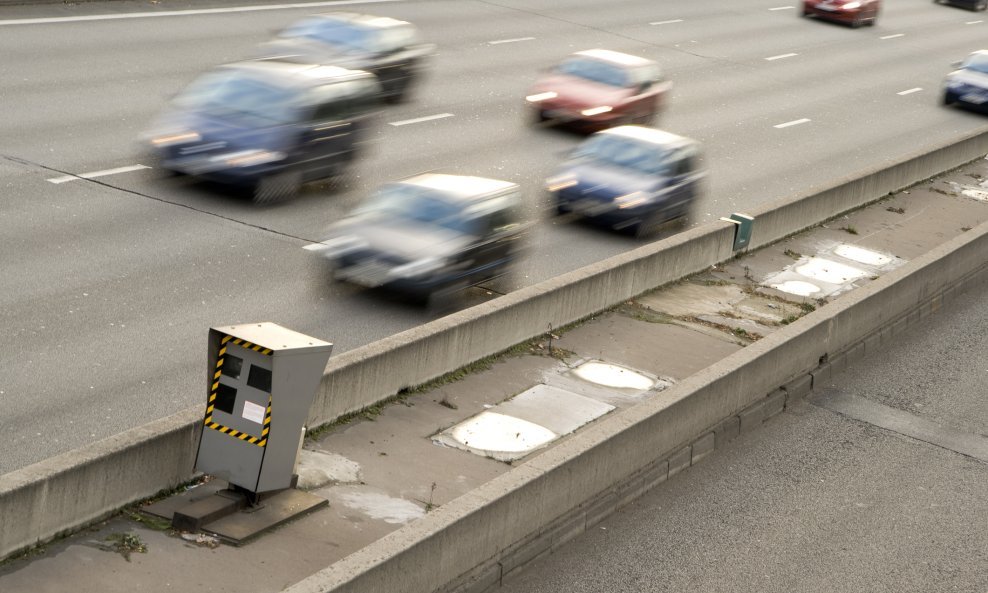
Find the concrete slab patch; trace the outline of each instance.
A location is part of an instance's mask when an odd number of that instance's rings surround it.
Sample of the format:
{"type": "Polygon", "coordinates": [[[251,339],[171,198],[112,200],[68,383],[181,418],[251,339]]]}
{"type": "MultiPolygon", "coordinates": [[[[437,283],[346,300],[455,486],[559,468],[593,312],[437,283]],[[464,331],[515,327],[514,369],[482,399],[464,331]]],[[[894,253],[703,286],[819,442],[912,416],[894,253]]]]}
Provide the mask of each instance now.
{"type": "Polygon", "coordinates": [[[439,434],[432,440],[436,443],[461,449],[483,456],[503,461],[511,461],[522,457],[548,444],[560,436],[548,429],[535,423],[490,411],[485,411],[439,434]]]}
{"type": "Polygon", "coordinates": [[[613,410],[615,406],[548,385],[537,385],[509,400],[497,405],[450,428],[433,437],[433,441],[439,444],[469,451],[473,453],[503,461],[519,459],[613,410]]]}
{"type": "Polygon", "coordinates": [[[879,267],[887,265],[893,261],[892,257],[855,245],[847,244],[840,244],[833,252],[841,257],[871,266],[879,267]]]}
{"type": "Polygon", "coordinates": [[[783,292],[799,296],[810,297],[821,296],[825,293],[821,287],[809,282],[801,280],[785,280],[781,282],[767,284],[771,287],[783,292]]]}
{"type": "Polygon", "coordinates": [[[988,202],[988,191],[982,187],[971,186],[951,181],[947,182],[954,190],[967,197],[984,202],[988,202]]]}
{"type": "Polygon", "coordinates": [[[854,267],[820,257],[811,257],[808,262],[794,266],[796,272],[811,279],[822,283],[842,285],[867,276],[868,272],[854,267]]]}
{"type": "Polygon", "coordinates": [[[708,333],[670,323],[649,323],[619,314],[610,314],[597,319],[594,323],[581,326],[565,333],[559,341],[559,346],[572,351],[585,359],[601,360],[606,358],[607,362],[618,364],[659,377],[679,379],[688,376],[743,347],[730,337],[715,330],[708,333]]]}
{"type": "Polygon", "coordinates": [[[506,415],[539,425],[560,436],[567,434],[615,409],[612,405],[547,385],[537,385],[513,398],[494,407],[490,412],[506,415]]]}
{"type": "Polygon", "coordinates": [[[572,371],[574,375],[586,381],[610,387],[644,391],[652,388],[655,383],[654,380],[642,374],[622,366],[598,361],[588,361],[578,366],[572,371]]]}
{"type": "Polygon", "coordinates": [[[704,285],[687,282],[672,286],[667,289],[644,296],[638,300],[641,304],[651,309],[676,317],[703,314],[714,314],[731,309],[739,302],[745,298],[745,294],[740,287],[734,284],[720,284],[704,285]]]}
{"type": "Polygon", "coordinates": [[[422,505],[415,502],[393,496],[375,488],[360,486],[334,487],[328,498],[332,506],[334,502],[369,518],[393,525],[402,525],[425,515],[425,510],[422,505]]]}
{"type": "Polygon", "coordinates": [[[356,483],[361,481],[360,465],[340,455],[333,453],[303,449],[300,453],[297,471],[298,475],[298,488],[308,490],[321,487],[331,483],[356,483]]]}

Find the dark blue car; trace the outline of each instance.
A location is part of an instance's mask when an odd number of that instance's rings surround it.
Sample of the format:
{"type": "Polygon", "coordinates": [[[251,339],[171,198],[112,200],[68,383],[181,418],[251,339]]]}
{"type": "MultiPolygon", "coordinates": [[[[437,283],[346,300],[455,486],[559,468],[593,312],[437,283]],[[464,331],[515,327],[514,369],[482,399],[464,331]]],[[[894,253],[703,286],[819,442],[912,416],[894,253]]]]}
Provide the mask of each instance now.
{"type": "Polygon", "coordinates": [[[593,134],[576,148],[547,183],[547,188],[553,195],[557,213],[564,214],[572,212],[614,229],[629,229],[639,236],[648,236],[666,222],[687,216],[705,172],[701,169],[699,144],[694,140],[656,129],[637,126],[620,126],[593,134]]]}
{"type": "Polygon", "coordinates": [[[944,84],[943,104],[948,105],[956,103],[982,111],[988,109],[988,50],[980,50],[973,53],[961,63],[956,65],[959,69],[948,74],[944,84]]]}
{"type": "Polygon", "coordinates": [[[336,280],[370,288],[378,287],[403,294],[413,300],[425,303],[438,294],[442,300],[463,288],[505,275],[520,253],[527,225],[522,219],[522,204],[519,187],[512,182],[469,176],[428,173],[382,186],[351,214],[335,224],[329,237],[315,250],[331,262],[336,280]]]}
{"type": "Polygon", "coordinates": [[[247,61],[218,67],[200,77],[174,98],[168,111],[158,118],[147,138],[161,168],[247,189],[258,203],[292,196],[305,183],[341,175],[355,158],[357,146],[366,135],[369,118],[378,108],[379,85],[375,77],[369,73],[328,66],[318,66],[268,61],[247,61]]]}

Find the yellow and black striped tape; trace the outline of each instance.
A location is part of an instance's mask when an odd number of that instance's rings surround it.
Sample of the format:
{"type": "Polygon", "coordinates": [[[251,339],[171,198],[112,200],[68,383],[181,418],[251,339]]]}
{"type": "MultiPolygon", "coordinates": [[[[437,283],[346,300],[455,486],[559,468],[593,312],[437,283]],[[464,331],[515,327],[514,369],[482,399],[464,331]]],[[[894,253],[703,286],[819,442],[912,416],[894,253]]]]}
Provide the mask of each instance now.
{"type": "Polygon", "coordinates": [[[218,351],[216,367],[208,401],[204,422],[205,426],[249,443],[257,445],[262,448],[266,446],[271,420],[272,402],[270,393],[265,414],[262,431],[259,437],[227,427],[213,421],[212,417],[218,388],[220,384],[219,379],[222,374],[222,368],[226,352],[227,344],[232,341],[233,343],[265,355],[270,355],[273,350],[259,346],[247,341],[227,335],[222,338],[220,350],[218,351]]]}

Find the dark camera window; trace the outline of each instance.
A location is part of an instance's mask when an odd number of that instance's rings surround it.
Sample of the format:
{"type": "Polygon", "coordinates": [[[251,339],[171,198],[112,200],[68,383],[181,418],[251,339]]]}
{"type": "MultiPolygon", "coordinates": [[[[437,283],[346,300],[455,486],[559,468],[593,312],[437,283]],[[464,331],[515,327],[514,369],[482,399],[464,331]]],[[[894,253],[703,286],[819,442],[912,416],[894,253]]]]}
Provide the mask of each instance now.
{"type": "Polygon", "coordinates": [[[233,387],[220,383],[216,392],[216,397],[213,403],[215,409],[229,414],[233,413],[236,397],[237,389],[233,387]]]}
{"type": "Polygon", "coordinates": [[[271,393],[271,382],[272,378],[271,371],[255,365],[252,365],[250,369],[249,376],[247,382],[248,385],[266,393],[271,393]]]}
{"type": "Polygon", "coordinates": [[[239,378],[242,370],[243,360],[238,357],[230,355],[226,355],[223,362],[222,369],[221,367],[222,374],[234,378],[239,378]]]}

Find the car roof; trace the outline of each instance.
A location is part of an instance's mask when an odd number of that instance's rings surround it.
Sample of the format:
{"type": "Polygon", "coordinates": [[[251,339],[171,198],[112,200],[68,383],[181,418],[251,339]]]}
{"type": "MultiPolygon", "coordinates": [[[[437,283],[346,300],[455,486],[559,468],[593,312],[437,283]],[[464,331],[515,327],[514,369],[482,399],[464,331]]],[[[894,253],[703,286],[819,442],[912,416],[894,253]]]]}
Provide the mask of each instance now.
{"type": "Polygon", "coordinates": [[[270,59],[259,59],[232,63],[219,66],[220,69],[237,70],[248,73],[253,73],[277,82],[284,86],[293,86],[302,87],[336,81],[349,80],[374,77],[370,73],[358,70],[351,70],[337,66],[292,63],[270,59]]]}
{"type": "Polygon", "coordinates": [[[592,49],[577,52],[572,55],[590,58],[629,67],[633,67],[649,65],[655,63],[654,61],[641,57],[605,49],[592,49]]]}
{"type": "Polygon", "coordinates": [[[623,137],[663,146],[670,146],[692,144],[696,144],[695,140],[666,131],[642,126],[632,125],[624,125],[597,132],[597,134],[617,136],[623,137]]]}
{"type": "Polygon", "coordinates": [[[389,17],[380,17],[371,15],[347,12],[330,12],[313,15],[314,18],[330,19],[343,21],[371,28],[383,29],[411,25],[407,22],[389,17]]]}
{"type": "Polygon", "coordinates": [[[403,180],[398,183],[438,190],[456,201],[470,202],[500,191],[519,187],[515,183],[499,180],[479,177],[433,173],[425,173],[403,180]]]}

